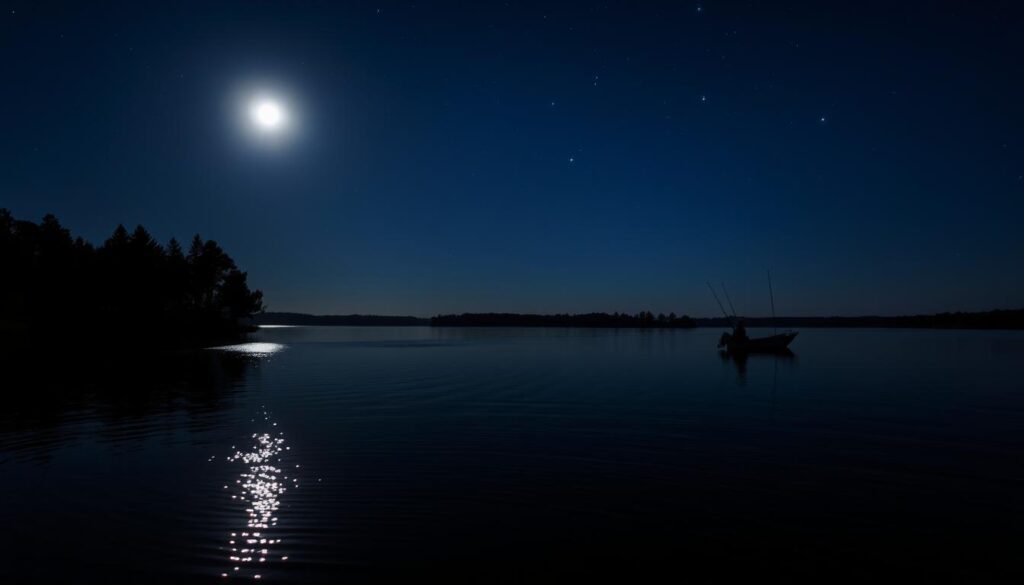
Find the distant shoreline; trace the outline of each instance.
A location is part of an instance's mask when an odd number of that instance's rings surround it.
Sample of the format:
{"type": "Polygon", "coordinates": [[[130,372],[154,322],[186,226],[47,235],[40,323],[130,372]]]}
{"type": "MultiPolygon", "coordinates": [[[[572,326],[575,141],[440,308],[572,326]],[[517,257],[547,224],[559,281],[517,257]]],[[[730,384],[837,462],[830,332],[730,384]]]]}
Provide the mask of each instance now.
{"type": "Polygon", "coordinates": [[[251,322],[255,325],[292,325],[335,326],[345,325],[356,326],[425,326],[430,325],[430,319],[411,316],[392,316],[370,315],[316,315],[292,312],[265,312],[253,315],[251,322]]]}
{"type": "MultiPolygon", "coordinates": [[[[469,313],[424,318],[411,316],[351,315],[317,315],[288,312],[267,312],[253,316],[253,325],[359,326],[513,327],[647,328],[730,327],[732,321],[723,317],[711,318],[677,318],[675,322],[660,321],[655,316],[651,321],[639,315],[606,314],[540,315],[508,313],[469,313]]],[[[812,328],[882,328],[939,329],[1024,330],[1024,309],[978,312],[961,312],[903,316],[811,317],[739,317],[747,327],[812,328]]]]}
{"type": "MultiPolygon", "coordinates": [[[[1024,330],[1024,309],[1019,310],[998,310],[982,312],[963,312],[900,316],[815,317],[741,318],[747,327],[769,327],[790,328],[794,327],[817,328],[893,328],[916,329],[973,329],[996,330],[1024,330]]],[[[722,317],[697,319],[699,327],[722,327],[729,326],[731,320],[722,317]]]]}

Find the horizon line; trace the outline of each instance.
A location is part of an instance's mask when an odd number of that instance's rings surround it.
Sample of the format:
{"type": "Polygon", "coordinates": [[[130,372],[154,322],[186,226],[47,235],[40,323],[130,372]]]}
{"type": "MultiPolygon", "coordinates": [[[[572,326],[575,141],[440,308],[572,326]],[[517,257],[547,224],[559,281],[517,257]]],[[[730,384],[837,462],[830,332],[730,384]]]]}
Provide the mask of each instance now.
{"type": "MultiPolygon", "coordinates": [[[[927,313],[879,314],[868,314],[846,315],[837,314],[825,315],[788,315],[766,316],[744,315],[718,316],[695,316],[684,313],[675,313],[679,317],[687,317],[698,320],[737,319],[768,320],[791,319],[847,319],[924,317],[942,315],[973,314],[984,314],[1004,312],[1024,312],[1024,306],[1017,308],[999,308],[975,311],[957,310],[949,310],[927,313]]],[[[616,314],[633,316],[637,313],[597,311],[571,312],[545,312],[481,311],[441,312],[426,317],[410,314],[355,313],[314,313],[290,310],[272,310],[255,314],[254,316],[272,314],[288,314],[322,318],[339,317],[365,317],[408,318],[428,320],[438,316],[485,315],[535,315],[540,316],[616,314]]]]}

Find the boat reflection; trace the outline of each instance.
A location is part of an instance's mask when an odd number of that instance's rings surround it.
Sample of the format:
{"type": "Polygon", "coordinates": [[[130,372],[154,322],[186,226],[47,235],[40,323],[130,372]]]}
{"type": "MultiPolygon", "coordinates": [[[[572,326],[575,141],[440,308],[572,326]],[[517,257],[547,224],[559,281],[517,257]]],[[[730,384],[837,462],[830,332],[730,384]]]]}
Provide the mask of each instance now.
{"type": "Polygon", "coordinates": [[[796,365],[797,361],[797,356],[791,351],[785,348],[785,350],[769,353],[727,352],[728,351],[719,352],[723,364],[732,363],[735,367],[737,374],[737,383],[741,385],[745,385],[747,381],[748,363],[751,360],[766,362],[770,360],[773,361],[777,372],[777,368],[780,363],[788,365],[796,365]]]}

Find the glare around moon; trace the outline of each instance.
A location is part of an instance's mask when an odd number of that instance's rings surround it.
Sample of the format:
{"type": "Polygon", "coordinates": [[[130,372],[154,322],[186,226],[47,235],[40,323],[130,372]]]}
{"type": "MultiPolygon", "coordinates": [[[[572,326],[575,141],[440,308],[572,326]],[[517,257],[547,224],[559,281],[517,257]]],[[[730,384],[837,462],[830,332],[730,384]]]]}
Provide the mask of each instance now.
{"type": "Polygon", "coordinates": [[[252,120],[258,128],[268,131],[272,131],[280,128],[285,123],[285,112],[282,106],[276,101],[264,99],[256,101],[251,105],[250,114],[252,120]]]}
{"type": "Polygon", "coordinates": [[[237,138],[239,146],[252,152],[273,153],[280,155],[302,138],[306,120],[304,103],[300,96],[285,84],[268,80],[255,80],[248,82],[241,82],[225,96],[224,112],[234,134],[237,138]]]}

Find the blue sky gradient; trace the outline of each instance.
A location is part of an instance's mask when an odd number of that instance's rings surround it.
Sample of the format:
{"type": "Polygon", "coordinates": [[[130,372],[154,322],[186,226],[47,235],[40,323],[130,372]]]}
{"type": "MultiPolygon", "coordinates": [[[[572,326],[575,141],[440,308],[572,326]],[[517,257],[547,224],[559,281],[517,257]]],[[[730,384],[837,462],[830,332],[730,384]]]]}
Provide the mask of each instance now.
{"type": "Polygon", "coordinates": [[[1022,9],[1014,3],[859,3],[841,8],[818,3],[516,3],[182,3],[158,9],[145,2],[88,6],[24,2],[0,15],[0,104],[0,205],[29,220],[53,212],[73,231],[99,243],[119,224],[143,224],[161,240],[200,233],[221,243],[264,291],[269,309],[325,313],[431,314],[468,311],[574,312],[647,310],[712,316],[718,311],[703,283],[726,281],[740,313],[768,314],[766,269],[772,269],[780,315],[893,314],[1024,306],[1024,45],[1022,9]],[[239,129],[237,93],[252,86],[281,93],[301,123],[287,144],[268,149],[239,129]]]}

